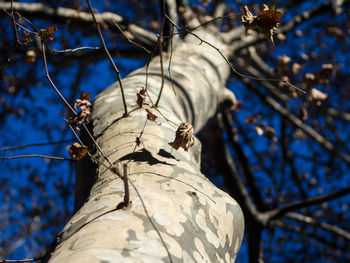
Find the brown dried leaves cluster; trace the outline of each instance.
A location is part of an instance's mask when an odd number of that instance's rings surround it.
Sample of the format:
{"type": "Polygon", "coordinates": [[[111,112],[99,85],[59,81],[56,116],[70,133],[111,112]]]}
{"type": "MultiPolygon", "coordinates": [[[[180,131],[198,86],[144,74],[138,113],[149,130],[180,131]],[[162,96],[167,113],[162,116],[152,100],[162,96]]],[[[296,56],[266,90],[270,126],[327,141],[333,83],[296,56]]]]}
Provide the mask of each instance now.
{"type": "Polygon", "coordinates": [[[309,73],[306,74],[303,79],[303,83],[307,85],[308,86],[318,84],[325,85],[327,89],[328,87],[329,89],[329,79],[331,76],[333,72],[333,65],[331,64],[323,64],[321,70],[317,71],[315,74],[309,73]]]}
{"type": "Polygon", "coordinates": [[[144,102],[146,101],[147,94],[146,96],[147,90],[143,86],[138,94],[137,92],[137,105],[139,109],[144,109],[147,113],[147,119],[151,121],[155,121],[158,117],[158,116],[154,114],[151,108],[148,103],[144,102]]]}
{"type": "Polygon", "coordinates": [[[174,149],[178,150],[181,146],[186,152],[194,144],[194,140],[193,136],[194,130],[192,125],[188,123],[181,123],[176,132],[176,136],[174,141],[168,144],[171,145],[174,149]]]}
{"type": "Polygon", "coordinates": [[[80,108],[80,112],[78,112],[78,114],[73,117],[68,119],[68,123],[70,124],[78,130],[80,130],[78,125],[88,122],[89,118],[91,114],[91,103],[89,102],[90,96],[90,94],[86,92],[82,92],[79,99],[77,99],[74,105],[74,109],[77,110],[80,108]]]}
{"type": "Polygon", "coordinates": [[[53,39],[54,32],[58,29],[53,25],[49,26],[48,28],[44,29],[40,29],[39,34],[40,37],[43,41],[48,42],[52,41],[53,39]]]}
{"type": "Polygon", "coordinates": [[[246,118],[245,123],[246,124],[248,125],[257,123],[254,128],[258,135],[262,135],[268,139],[274,142],[277,142],[278,140],[276,136],[275,130],[273,127],[267,126],[265,122],[259,122],[262,117],[260,114],[255,114],[246,118]]]}
{"type": "Polygon", "coordinates": [[[261,11],[259,15],[255,16],[250,12],[247,6],[244,6],[244,12],[245,14],[241,16],[241,21],[246,30],[251,29],[258,29],[265,37],[269,42],[273,50],[274,48],[274,41],[273,36],[278,26],[280,20],[283,14],[280,12],[275,10],[274,6],[268,6],[263,4],[261,11]]]}

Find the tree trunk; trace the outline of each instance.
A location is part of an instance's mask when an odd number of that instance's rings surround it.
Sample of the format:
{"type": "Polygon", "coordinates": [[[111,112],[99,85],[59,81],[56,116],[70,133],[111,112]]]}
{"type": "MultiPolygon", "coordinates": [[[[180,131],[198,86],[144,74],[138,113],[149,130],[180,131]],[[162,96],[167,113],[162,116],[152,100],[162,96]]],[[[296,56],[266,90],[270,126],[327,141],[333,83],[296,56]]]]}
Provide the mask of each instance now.
{"type": "MultiPolygon", "coordinates": [[[[179,41],[173,51],[170,70],[172,74],[168,73],[169,54],[163,54],[164,82],[164,89],[158,108],[160,112],[154,111],[158,118],[156,122],[146,121],[146,112],[142,109],[136,109],[136,95],[142,87],[146,86],[146,71],[145,67],[133,72],[122,81],[129,113],[128,117],[123,117],[124,111],[119,84],[114,84],[103,92],[94,100],[91,122],[93,134],[102,150],[110,162],[122,168],[122,164],[127,164],[127,174],[129,181],[131,206],[122,208],[117,205],[123,203],[124,193],[123,180],[107,168],[109,164],[96,149],[93,155],[99,161],[94,163],[87,157],[78,164],[76,176],[75,213],[59,234],[46,258],[51,262],[215,262],[233,262],[237,254],[243,237],[244,225],[243,215],[239,206],[231,197],[214,186],[200,171],[200,142],[196,139],[194,146],[187,151],[174,149],[168,144],[175,139],[176,124],[185,122],[192,123],[195,131],[199,131],[210,117],[214,116],[218,104],[224,99],[234,100],[234,95],[223,88],[229,76],[229,67],[217,51],[193,36],[189,36],[183,41],[179,41]],[[134,152],[136,138],[140,136],[144,126],[141,143],[134,152]]],[[[157,99],[161,84],[160,58],[156,57],[151,62],[148,71],[147,90],[153,102],[157,99]]],[[[220,49],[226,56],[230,56],[230,49],[221,42],[218,36],[203,30],[196,30],[196,34],[220,49]]]]}

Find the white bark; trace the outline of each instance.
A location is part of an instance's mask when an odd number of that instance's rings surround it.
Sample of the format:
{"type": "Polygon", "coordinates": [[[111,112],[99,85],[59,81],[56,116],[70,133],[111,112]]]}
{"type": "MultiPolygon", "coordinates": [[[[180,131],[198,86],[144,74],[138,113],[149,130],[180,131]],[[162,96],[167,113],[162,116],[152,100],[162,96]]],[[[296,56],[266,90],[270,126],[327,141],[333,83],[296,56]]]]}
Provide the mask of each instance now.
{"type": "MultiPolygon", "coordinates": [[[[92,119],[94,137],[111,162],[127,163],[129,179],[139,192],[130,185],[131,208],[116,209],[117,205],[123,201],[124,191],[122,180],[104,167],[85,160],[78,165],[76,181],[76,212],[57,237],[54,249],[47,258],[52,262],[227,262],[234,262],[243,237],[244,225],[243,215],[239,206],[231,197],[214,186],[200,171],[199,163],[200,155],[200,144],[197,139],[194,147],[187,152],[173,149],[168,143],[174,140],[177,127],[167,121],[158,113],[157,123],[148,121],[141,140],[141,144],[132,155],[136,138],[140,134],[146,119],[145,110],[135,110],[127,117],[123,117],[123,108],[119,85],[115,84],[104,91],[94,100],[92,119]]],[[[197,132],[215,112],[219,100],[228,96],[234,99],[233,93],[228,94],[224,87],[229,75],[229,67],[216,51],[193,37],[188,37],[185,42],[176,47],[173,54],[171,73],[176,94],[175,96],[167,69],[169,58],[165,58],[164,66],[165,78],[164,91],[158,108],[165,117],[178,124],[185,122],[191,122],[197,132]]],[[[145,83],[146,76],[144,67],[122,79],[129,111],[136,108],[136,94],[145,83]]],[[[150,65],[147,89],[154,103],[159,91],[161,80],[159,58],[155,58],[150,65]]],[[[214,36],[204,31],[195,31],[204,39],[217,46],[224,54],[229,55],[230,50],[214,36]]],[[[96,150],[95,157],[109,165],[96,150]]]]}

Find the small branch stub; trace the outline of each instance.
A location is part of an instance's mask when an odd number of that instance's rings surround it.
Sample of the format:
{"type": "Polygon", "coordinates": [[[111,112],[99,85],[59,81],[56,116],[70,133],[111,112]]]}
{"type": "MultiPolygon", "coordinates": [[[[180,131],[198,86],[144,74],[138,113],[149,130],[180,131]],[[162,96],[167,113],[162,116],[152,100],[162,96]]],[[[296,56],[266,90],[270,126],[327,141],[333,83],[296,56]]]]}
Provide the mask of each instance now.
{"type": "Polygon", "coordinates": [[[129,185],[127,174],[127,164],[123,164],[123,175],[122,177],[119,169],[117,165],[113,165],[110,169],[111,171],[117,175],[122,178],[124,186],[124,197],[123,201],[118,204],[116,208],[117,210],[122,209],[124,209],[130,207],[132,203],[130,200],[130,196],[129,185]]]}
{"type": "Polygon", "coordinates": [[[193,136],[194,130],[192,125],[188,123],[182,123],[179,127],[176,132],[176,136],[175,140],[171,143],[169,143],[173,148],[177,150],[181,147],[186,151],[194,144],[194,140],[193,136]]]}

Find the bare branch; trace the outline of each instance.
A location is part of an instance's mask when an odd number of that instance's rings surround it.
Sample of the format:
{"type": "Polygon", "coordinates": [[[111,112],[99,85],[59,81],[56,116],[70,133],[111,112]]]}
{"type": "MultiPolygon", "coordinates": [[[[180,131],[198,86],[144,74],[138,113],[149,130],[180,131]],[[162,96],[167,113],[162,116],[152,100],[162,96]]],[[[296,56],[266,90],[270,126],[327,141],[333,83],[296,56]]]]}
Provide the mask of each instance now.
{"type": "MultiPolygon", "coordinates": [[[[94,20],[90,13],[69,8],[61,7],[54,8],[40,3],[25,3],[13,2],[13,10],[21,13],[22,15],[34,18],[44,19],[56,23],[60,23],[65,24],[72,20],[80,23],[74,23],[82,28],[86,28],[86,26],[91,26],[94,20]]],[[[121,25],[121,28],[125,31],[129,31],[135,38],[139,44],[148,47],[155,45],[157,41],[157,37],[152,33],[127,21],[120,15],[110,12],[106,12],[95,15],[97,21],[102,21],[112,28],[115,22],[121,25]]],[[[10,12],[11,10],[11,3],[7,2],[0,2],[0,9],[10,12]]],[[[5,14],[0,12],[0,16],[5,14]]]]}
{"type": "Polygon", "coordinates": [[[27,259],[11,260],[9,260],[5,259],[0,262],[1,263],[7,263],[22,262],[30,262],[39,261],[43,259],[43,257],[38,257],[40,258],[27,259]]]}
{"type": "Polygon", "coordinates": [[[257,186],[255,182],[255,179],[248,160],[238,142],[238,136],[235,131],[232,125],[233,121],[231,112],[225,112],[221,115],[223,115],[222,122],[227,134],[227,138],[235,152],[238,160],[241,164],[249,187],[251,191],[251,194],[260,211],[266,210],[266,207],[263,202],[263,199],[257,186]]]}
{"type": "Polygon", "coordinates": [[[162,11],[162,17],[158,43],[160,60],[161,81],[161,85],[160,89],[156,102],[154,106],[157,108],[163,91],[164,83],[164,76],[163,57],[163,35],[164,27],[166,19],[165,6],[164,0],[162,0],[163,4],[162,11]]]}
{"type": "Polygon", "coordinates": [[[298,221],[311,225],[315,227],[318,227],[324,230],[328,231],[341,237],[348,241],[350,241],[350,233],[338,227],[337,226],[322,222],[316,221],[314,218],[300,214],[292,212],[288,212],[285,217],[297,220],[298,221]]]}
{"type": "MultiPolygon", "coordinates": [[[[247,79],[242,80],[247,86],[251,90],[264,102],[268,105],[275,111],[283,116],[294,125],[299,128],[313,139],[323,147],[323,148],[331,153],[333,153],[342,160],[349,164],[350,164],[350,156],[346,155],[341,152],[326,138],[320,134],[315,130],[311,127],[307,125],[301,120],[296,116],[283,107],[274,99],[270,96],[266,96],[266,95],[261,93],[258,88],[257,88],[247,79]]],[[[264,82],[262,82],[262,85],[265,86],[264,82]]]]}
{"type": "Polygon", "coordinates": [[[42,43],[42,52],[44,63],[46,73],[46,77],[49,81],[51,85],[54,89],[56,92],[60,97],[67,107],[75,114],[76,114],[75,110],[72,107],[68,102],[57,88],[53,82],[50,76],[48,69],[46,57],[46,51],[45,53],[46,46],[44,41],[42,40],[41,39],[42,43]]]}
{"type": "Polygon", "coordinates": [[[322,203],[336,199],[345,195],[346,195],[350,194],[350,187],[346,187],[344,188],[339,190],[331,193],[329,194],[313,197],[304,200],[298,201],[295,202],[279,208],[267,212],[269,215],[269,220],[270,220],[283,216],[287,213],[294,210],[322,203]]]}
{"type": "MultiPolygon", "coordinates": [[[[177,5],[176,0],[164,0],[165,2],[165,13],[170,19],[176,23],[180,22],[179,21],[177,9],[177,5]]],[[[180,40],[178,32],[176,27],[174,31],[174,26],[170,22],[166,20],[165,22],[166,22],[165,26],[166,30],[165,30],[163,35],[170,35],[170,42],[174,41],[176,43],[180,40]]],[[[168,44],[168,51],[170,47],[169,46],[169,41],[168,44]]]]}
{"type": "Polygon", "coordinates": [[[62,160],[73,161],[72,159],[68,158],[60,157],[50,156],[34,154],[30,154],[32,155],[24,155],[14,156],[4,157],[0,157],[0,159],[12,160],[13,159],[30,158],[42,158],[49,159],[62,160]]]}
{"type": "MultiPolygon", "coordinates": [[[[243,79],[248,79],[260,81],[266,81],[283,83],[288,86],[293,88],[298,91],[304,94],[306,93],[305,91],[299,88],[288,81],[287,80],[271,78],[261,78],[259,77],[246,75],[240,72],[231,64],[229,60],[221,50],[211,43],[205,40],[204,40],[196,34],[186,28],[182,29],[179,27],[167,17],[172,24],[180,31],[184,31],[198,39],[200,42],[200,44],[204,43],[212,48],[217,51],[229,66],[233,73],[243,79]]],[[[234,46],[232,52],[235,53],[235,49],[234,46]]]]}
{"type": "Polygon", "coordinates": [[[130,38],[123,30],[118,24],[117,22],[113,21],[115,25],[118,29],[128,41],[128,42],[133,44],[141,48],[146,51],[146,52],[150,54],[152,52],[150,51],[145,47],[137,43],[131,39],[130,38]]]}
{"type": "Polygon", "coordinates": [[[115,64],[112,57],[111,56],[106,45],[101,31],[99,23],[98,23],[95,15],[92,8],[89,0],[87,0],[87,3],[89,7],[91,14],[96,25],[100,39],[107,55],[117,75],[117,79],[120,86],[122,98],[124,109],[124,116],[127,116],[128,114],[127,107],[125,99],[124,91],[119,70],[115,64]]]}
{"type": "Polygon", "coordinates": [[[72,139],[70,139],[54,142],[36,143],[32,144],[28,144],[13,146],[9,146],[1,148],[0,147],[0,151],[4,151],[8,150],[19,149],[30,147],[42,146],[53,145],[65,143],[69,142],[74,141],[73,137],[72,139]]]}

